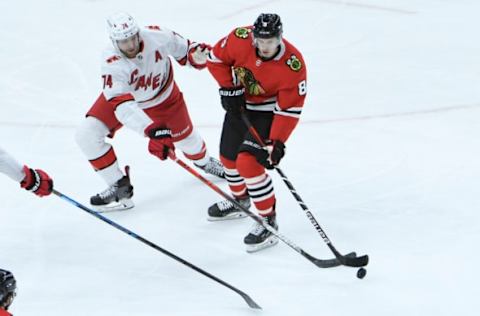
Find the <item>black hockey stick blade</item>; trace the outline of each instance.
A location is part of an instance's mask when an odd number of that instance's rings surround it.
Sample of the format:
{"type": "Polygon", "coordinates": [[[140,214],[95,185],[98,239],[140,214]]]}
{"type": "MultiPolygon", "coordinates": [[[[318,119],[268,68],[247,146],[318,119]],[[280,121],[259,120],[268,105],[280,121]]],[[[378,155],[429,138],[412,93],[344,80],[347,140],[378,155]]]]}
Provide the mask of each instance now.
{"type": "Polygon", "coordinates": [[[338,259],[343,263],[341,264],[346,266],[353,267],[363,267],[367,265],[369,261],[369,259],[368,255],[364,255],[359,257],[348,257],[348,255],[347,255],[340,258],[338,259]]]}
{"type": "MultiPolygon", "coordinates": [[[[337,267],[343,265],[343,264],[340,260],[336,258],[328,259],[319,259],[312,256],[307,253],[304,252],[303,255],[313,263],[320,268],[330,268],[337,267]]],[[[347,258],[353,258],[357,257],[355,252],[351,252],[344,256],[347,258]]]]}
{"type": "Polygon", "coordinates": [[[329,242],[328,246],[332,251],[335,255],[336,259],[340,261],[341,265],[352,267],[362,267],[367,265],[369,261],[369,259],[368,255],[364,255],[359,257],[356,256],[352,257],[348,254],[344,256],[336,250],[336,248],[330,243],[329,242]]]}
{"type": "Polygon", "coordinates": [[[250,308],[255,309],[262,309],[250,296],[245,293],[241,292],[243,293],[239,293],[249,306],[250,308]]]}

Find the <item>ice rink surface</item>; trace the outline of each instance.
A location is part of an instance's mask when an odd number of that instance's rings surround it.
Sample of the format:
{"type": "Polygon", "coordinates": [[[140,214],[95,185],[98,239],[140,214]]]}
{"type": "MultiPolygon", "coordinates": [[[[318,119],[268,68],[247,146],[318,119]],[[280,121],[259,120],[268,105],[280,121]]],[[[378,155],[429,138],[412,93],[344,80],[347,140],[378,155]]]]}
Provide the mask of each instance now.
{"type": "MultiPolygon", "coordinates": [[[[358,281],[352,268],[319,269],[282,243],[261,253],[246,254],[242,240],[252,224],[250,219],[216,223],[206,221],[206,209],[220,197],[171,161],[161,162],[147,153],[147,141],[131,131],[121,130],[113,141],[121,165],[130,164],[137,208],[127,212],[107,214],[111,219],[247,292],[264,308],[261,312],[249,309],[238,295],[116,230],[57,197],[39,199],[21,189],[7,177],[0,176],[0,267],[13,271],[18,281],[18,295],[11,309],[14,315],[120,316],[125,315],[354,315],[477,315],[479,307],[478,245],[480,241],[479,185],[480,167],[480,42],[478,38],[480,2],[472,0],[322,0],[208,1],[19,0],[2,2],[0,100],[0,144],[23,163],[44,169],[54,178],[56,189],[86,204],[90,196],[105,189],[105,184],[93,171],[74,141],[74,131],[100,91],[100,52],[108,41],[104,17],[119,10],[131,12],[141,24],[166,26],[191,39],[214,43],[235,27],[251,24],[260,12],[278,12],[284,23],[284,36],[301,50],[308,66],[308,95],[301,122],[288,143],[282,167],[339,251],[370,254],[367,278],[358,281]]],[[[176,78],[188,104],[192,118],[207,141],[211,153],[217,156],[222,114],[216,84],[207,71],[176,67],[176,78]]],[[[329,259],[332,255],[277,175],[273,175],[278,201],[278,219],[281,232],[315,256],[329,259]]],[[[227,184],[214,180],[225,190],[227,184]]]]}

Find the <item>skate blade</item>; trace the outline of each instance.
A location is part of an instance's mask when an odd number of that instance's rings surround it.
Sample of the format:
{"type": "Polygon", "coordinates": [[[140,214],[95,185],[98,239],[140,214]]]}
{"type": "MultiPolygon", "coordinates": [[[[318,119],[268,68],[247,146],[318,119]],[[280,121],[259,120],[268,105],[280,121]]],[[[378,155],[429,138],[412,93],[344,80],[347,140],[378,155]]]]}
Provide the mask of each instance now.
{"type": "Polygon", "coordinates": [[[106,213],[118,211],[122,211],[130,209],[134,207],[134,202],[130,199],[123,199],[118,202],[113,202],[109,204],[101,206],[94,206],[97,212],[100,213],[106,213]]]}
{"type": "Polygon", "coordinates": [[[224,174],[220,175],[211,173],[206,173],[209,174],[216,177],[216,178],[220,179],[225,180],[225,176],[224,174]]]}
{"type": "Polygon", "coordinates": [[[245,213],[241,212],[237,212],[235,213],[231,213],[223,217],[213,217],[209,215],[208,214],[207,220],[212,222],[230,220],[239,219],[247,217],[247,216],[245,213]]]}
{"type": "Polygon", "coordinates": [[[269,248],[277,244],[278,242],[278,238],[275,236],[270,236],[263,242],[258,244],[252,245],[246,245],[246,250],[248,253],[252,253],[260,251],[264,249],[269,248]]]}

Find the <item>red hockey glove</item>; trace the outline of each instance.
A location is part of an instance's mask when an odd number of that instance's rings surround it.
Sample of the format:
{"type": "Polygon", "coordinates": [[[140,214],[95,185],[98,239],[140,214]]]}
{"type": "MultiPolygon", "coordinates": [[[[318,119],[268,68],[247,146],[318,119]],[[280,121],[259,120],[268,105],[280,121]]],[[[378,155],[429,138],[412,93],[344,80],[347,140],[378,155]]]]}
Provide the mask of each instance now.
{"type": "Polygon", "coordinates": [[[232,114],[237,117],[239,117],[241,113],[245,108],[246,101],[245,100],[245,87],[234,87],[232,88],[219,88],[219,95],[220,93],[222,107],[228,112],[232,114]]]}
{"type": "Polygon", "coordinates": [[[203,43],[194,43],[189,47],[188,54],[188,60],[191,66],[192,66],[197,69],[202,69],[206,67],[207,66],[206,62],[207,62],[208,55],[212,47],[210,45],[203,43]]]}
{"type": "Polygon", "coordinates": [[[159,125],[154,122],[146,128],[145,133],[150,139],[148,147],[149,152],[153,155],[157,157],[162,160],[167,160],[168,156],[170,150],[174,151],[175,147],[173,143],[172,134],[171,130],[163,125],[159,125]]]}
{"type": "Polygon", "coordinates": [[[266,147],[263,151],[258,160],[264,167],[268,169],[272,169],[279,164],[281,159],[285,156],[285,145],[282,141],[278,140],[266,140],[265,143],[266,147]]]}
{"type": "Polygon", "coordinates": [[[37,195],[41,197],[49,195],[52,191],[53,187],[53,180],[49,176],[49,175],[42,170],[38,169],[32,169],[26,166],[22,167],[25,174],[25,178],[20,182],[22,188],[32,192],[37,195]]]}

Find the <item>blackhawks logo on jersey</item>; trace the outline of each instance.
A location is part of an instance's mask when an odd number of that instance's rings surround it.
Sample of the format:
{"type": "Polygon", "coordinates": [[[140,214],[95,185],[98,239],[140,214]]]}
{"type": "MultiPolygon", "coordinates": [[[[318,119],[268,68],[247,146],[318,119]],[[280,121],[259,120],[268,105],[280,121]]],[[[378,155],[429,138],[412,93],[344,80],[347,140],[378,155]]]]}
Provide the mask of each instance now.
{"type": "Polygon", "coordinates": [[[261,87],[260,83],[256,80],[253,74],[249,69],[242,67],[235,67],[234,70],[235,74],[238,79],[246,89],[250,95],[260,95],[265,93],[265,90],[261,87]]]}
{"type": "Polygon", "coordinates": [[[286,63],[290,68],[291,69],[296,72],[300,71],[300,70],[302,67],[302,63],[293,53],[290,58],[286,61],[286,63]]]}
{"type": "Polygon", "coordinates": [[[250,29],[242,27],[235,29],[235,36],[239,38],[244,39],[248,38],[249,34],[251,31],[250,29]]]}

